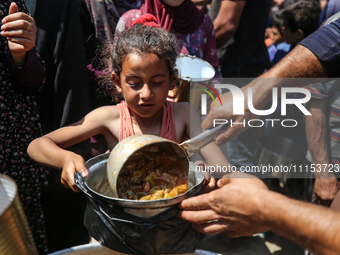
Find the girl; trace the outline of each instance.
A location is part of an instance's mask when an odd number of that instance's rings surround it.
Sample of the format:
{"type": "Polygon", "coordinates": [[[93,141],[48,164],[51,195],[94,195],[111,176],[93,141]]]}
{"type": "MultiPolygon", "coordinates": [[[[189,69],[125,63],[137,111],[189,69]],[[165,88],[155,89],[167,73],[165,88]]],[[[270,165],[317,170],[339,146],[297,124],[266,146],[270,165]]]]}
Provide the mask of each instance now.
{"type": "MultiPolygon", "coordinates": [[[[84,165],[84,159],[78,154],[62,149],[101,133],[105,138],[108,148],[112,149],[118,142],[131,135],[146,134],[158,135],[172,140],[176,142],[181,142],[192,136],[198,135],[202,131],[199,115],[186,103],[171,103],[166,100],[168,92],[175,85],[176,75],[174,68],[177,55],[175,36],[160,27],[156,23],[148,22],[150,26],[135,24],[131,29],[124,31],[115,44],[112,55],[112,78],[118,92],[122,94],[124,101],[115,106],[105,106],[94,110],[79,121],[69,126],[61,128],[33,141],[28,148],[29,155],[38,162],[62,170],[61,181],[65,186],[77,191],[78,189],[74,182],[74,172],[77,171],[85,177],[88,173],[84,165]]],[[[215,143],[211,143],[201,150],[200,153],[208,164],[215,164],[224,165],[228,164],[226,159],[215,143]]]]}

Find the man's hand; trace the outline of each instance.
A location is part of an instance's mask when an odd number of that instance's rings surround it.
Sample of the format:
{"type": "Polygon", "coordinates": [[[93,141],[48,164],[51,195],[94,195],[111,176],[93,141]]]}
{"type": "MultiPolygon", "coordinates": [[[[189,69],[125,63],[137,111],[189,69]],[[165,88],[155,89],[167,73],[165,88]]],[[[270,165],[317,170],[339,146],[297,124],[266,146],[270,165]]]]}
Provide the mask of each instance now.
{"type": "Polygon", "coordinates": [[[314,186],[314,190],[316,197],[316,202],[321,205],[323,205],[329,207],[331,204],[340,187],[337,178],[333,177],[334,178],[316,178],[315,181],[314,186]]]}
{"type": "MultiPolygon", "coordinates": [[[[213,127],[214,119],[220,119],[227,120],[230,125],[231,122],[236,123],[241,123],[246,122],[251,119],[253,119],[257,116],[250,112],[246,103],[245,106],[245,115],[233,115],[233,97],[231,91],[220,96],[223,105],[218,104],[216,105],[212,102],[210,106],[210,110],[208,114],[204,120],[202,124],[202,129],[205,130],[213,127]]],[[[220,146],[247,129],[247,125],[237,124],[231,126],[217,136],[215,140],[216,144],[220,146]]],[[[242,88],[246,99],[247,97],[247,92],[242,88]]]]}
{"type": "Polygon", "coordinates": [[[231,237],[248,236],[257,233],[267,231],[267,227],[264,226],[260,211],[263,207],[262,202],[262,196],[269,192],[267,186],[259,179],[247,174],[241,173],[232,173],[225,176],[218,181],[219,189],[212,191],[209,193],[183,200],[180,205],[183,210],[180,215],[183,219],[193,223],[193,227],[198,231],[205,234],[215,234],[220,232],[224,232],[231,237]]]}

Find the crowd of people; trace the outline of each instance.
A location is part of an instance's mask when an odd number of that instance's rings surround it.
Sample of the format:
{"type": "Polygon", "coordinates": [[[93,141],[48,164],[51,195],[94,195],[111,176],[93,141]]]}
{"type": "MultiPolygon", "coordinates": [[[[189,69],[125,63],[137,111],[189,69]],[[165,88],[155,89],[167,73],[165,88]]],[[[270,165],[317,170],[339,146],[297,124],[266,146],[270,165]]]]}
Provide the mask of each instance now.
{"type": "MultiPolygon", "coordinates": [[[[201,124],[201,119],[195,109],[186,102],[172,102],[170,90],[175,87],[178,75],[174,65],[179,54],[195,56],[208,62],[215,68],[215,78],[249,78],[236,80],[247,101],[247,89],[252,88],[254,109],[262,109],[270,102],[272,89],[287,86],[282,78],[296,78],[337,77],[340,58],[340,20],[336,19],[329,24],[324,22],[340,10],[336,1],[298,0],[262,0],[258,1],[208,0],[195,1],[185,0],[131,0],[127,1],[71,0],[56,1],[38,0],[6,0],[1,2],[0,73],[1,88],[0,101],[1,112],[0,127],[0,173],[8,175],[17,183],[19,194],[39,255],[90,242],[90,238],[83,224],[86,198],[74,183],[74,174],[77,170],[85,178],[88,174],[84,163],[94,155],[110,150],[120,141],[135,134],[154,134],[180,143],[212,126],[214,119],[226,119],[240,122],[257,117],[246,108],[243,116],[232,114],[233,96],[225,90],[221,96],[222,104],[211,104],[209,113],[201,124]],[[267,78],[273,78],[270,83],[263,82],[267,78]]],[[[334,174],[326,172],[315,176],[315,194],[318,203],[330,208],[295,200],[269,190],[263,181],[250,175],[238,173],[228,174],[215,183],[212,177],[207,193],[181,201],[180,217],[192,223],[195,230],[208,235],[223,233],[229,237],[250,236],[256,233],[271,231],[283,236],[316,254],[340,254],[338,228],[340,203],[339,182],[334,174]]],[[[334,79],[310,85],[301,83],[295,86],[306,86],[313,96],[307,107],[312,114],[304,120],[306,130],[300,135],[306,138],[310,161],[316,164],[339,164],[338,107],[340,84],[334,79]]],[[[252,128],[247,129],[241,125],[234,125],[218,136],[214,142],[201,149],[199,153],[206,165],[232,165],[236,167],[256,165],[256,131],[252,128]],[[224,143],[226,150],[218,148],[224,143]]]]}

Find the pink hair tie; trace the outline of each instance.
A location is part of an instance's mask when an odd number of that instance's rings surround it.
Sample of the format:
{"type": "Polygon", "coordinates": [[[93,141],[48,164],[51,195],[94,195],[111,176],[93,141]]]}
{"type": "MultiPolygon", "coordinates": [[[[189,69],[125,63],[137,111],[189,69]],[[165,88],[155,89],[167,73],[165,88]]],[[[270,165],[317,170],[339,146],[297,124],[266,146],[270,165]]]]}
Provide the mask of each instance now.
{"type": "Polygon", "coordinates": [[[133,21],[132,26],[136,24],[140,24],[151,27],[158,27],[159,29],[160,25],[157,22],[157,21],[156,17],[151,14],[147,13],[137,18],[133,21]]]}

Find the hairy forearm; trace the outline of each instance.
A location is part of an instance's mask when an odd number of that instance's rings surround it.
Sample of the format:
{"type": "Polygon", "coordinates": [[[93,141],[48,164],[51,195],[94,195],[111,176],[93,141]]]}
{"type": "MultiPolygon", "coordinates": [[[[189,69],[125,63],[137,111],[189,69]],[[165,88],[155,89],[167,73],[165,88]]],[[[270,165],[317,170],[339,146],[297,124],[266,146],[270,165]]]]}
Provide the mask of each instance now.
{"type": "Polygon", "coordinates": [[[286,197],[280,194],[272,192],[268,192],[266,201],[262,208],[262,212],[264,220],[264,224],[269,227],[272,231],[293,241],[316,254],[323,255],[333,255],[340,254],[340,220],[339,222],[340,213],[323,207],[295,200],[286,197]]]}
{"type": "Polygon", "coordinates": [[[327,141],[327,122],[325,113],[327,106],[327,100],[323,99],[324,100],[312,99],[311,100],[308,105],[309,106],[309,110],[312,115],[306,117],[306,133],[308,148],[311,153],[314,163],[319,164],[328,164],[329,162],[328,150],[327,141]]]}
{"type": "MultiPolygon", "coordinates": [[[[276,78],[304,78],[327,77],[327,74],[324,68],[315,55],[307,48],[301,45],[298,45],[287,55],[278,63],[266,73],[261,77],[276,78]]],[[[284,86],[285,82],[279,85],[284,86]]]]}
{"type": "Polygon", "coordinates": [[[272,88],[278,88],[279,96],[281,87],[292,87],[309,85],[313,82],[317,82],[315,80],[311,81],[310,79],[301,79],[297,82],[292,83],[294,78],[323,78],[328,76],[325,70],[314,54],[305,47],[298,44],[284,59],[278,63],[267,72],[255,79],[246,86],[242,88],[244,92],[245,97],[247,97],[247,92],[248,88],[252,88],[253,101],[257,103],[258,109],[263,106],[272,99],[272,88]]]}

